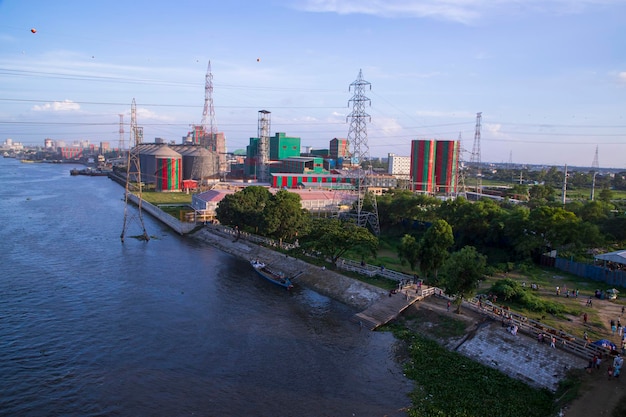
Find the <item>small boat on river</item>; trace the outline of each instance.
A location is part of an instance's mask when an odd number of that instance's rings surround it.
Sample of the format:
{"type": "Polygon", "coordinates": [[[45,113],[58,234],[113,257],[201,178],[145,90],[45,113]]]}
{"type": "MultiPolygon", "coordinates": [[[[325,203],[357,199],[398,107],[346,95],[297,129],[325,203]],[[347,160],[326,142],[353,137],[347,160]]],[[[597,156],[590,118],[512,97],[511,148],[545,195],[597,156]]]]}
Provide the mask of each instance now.
{"type": "Polygon", "coordinates": [[[275,284],[283,287],[289,289],[293,288],[293,285],[290,278],[289,278],[282,272],[274,270],[270,268],[264,263],[257,260],[250,261],[251,265],[258,274],[265,279],[275,284]]]}

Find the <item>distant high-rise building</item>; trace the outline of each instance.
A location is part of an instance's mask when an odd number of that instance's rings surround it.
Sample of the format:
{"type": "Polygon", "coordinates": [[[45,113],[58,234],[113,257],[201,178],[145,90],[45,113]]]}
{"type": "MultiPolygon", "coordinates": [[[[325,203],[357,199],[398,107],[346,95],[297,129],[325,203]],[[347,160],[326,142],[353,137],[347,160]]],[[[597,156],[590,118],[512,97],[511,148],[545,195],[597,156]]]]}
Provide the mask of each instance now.
{"type": "Polygon", "coordinates": [[[404,177],[408,179],[410,175],[411,169],[411,156],[399,156],[389,152],[388,157],[388,174],[390,174],[399,177],[404,177]]]}
{"type": "Polygon", "coordinates": [[[347,159],[350,157],[349,144],[347,139],[335,138],[330,141],[330,157],[336,160],[341,159],[347,159]]]}

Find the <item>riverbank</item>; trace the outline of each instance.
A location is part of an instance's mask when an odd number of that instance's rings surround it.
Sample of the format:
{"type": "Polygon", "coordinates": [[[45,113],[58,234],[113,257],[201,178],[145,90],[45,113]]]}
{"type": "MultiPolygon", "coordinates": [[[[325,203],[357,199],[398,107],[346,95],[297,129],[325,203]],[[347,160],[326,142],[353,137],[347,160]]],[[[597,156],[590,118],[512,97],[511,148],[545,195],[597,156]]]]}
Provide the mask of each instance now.
{"type": "Polygon", "coordinates": [[[208,243],[225,252],[247,261],[257,259],[291,276],[301,273],[294,281],[294,285],[302,285],[312,289],[321,294],[359,310],[365,309],[380,298],[387,295],[386,291],[380,288],[314,265],[309,264],[301,260],[255,244],[251,242],[233,238],[233,236],[207,226],[189,235],[189,237],[208,243]]]}

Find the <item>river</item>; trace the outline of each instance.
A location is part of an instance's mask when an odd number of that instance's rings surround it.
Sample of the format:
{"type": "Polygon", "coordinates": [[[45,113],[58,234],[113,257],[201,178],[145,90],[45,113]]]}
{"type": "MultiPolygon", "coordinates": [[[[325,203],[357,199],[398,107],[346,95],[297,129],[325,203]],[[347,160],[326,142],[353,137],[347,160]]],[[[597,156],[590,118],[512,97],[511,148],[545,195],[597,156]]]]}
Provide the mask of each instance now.
{"type": "Polygon", "coordinates": [[[389,333],[362,331],[347,319],[356,311],[299,285],[290,293],[259,278],[245,261],[177,234],[147,215],[143,216],[151,241],[145,242],[128,237],[121,243],[124,211],[123,188],[106,177],[69,176],[75,165],[27,163],[4,157],[0,161],[0,371],[0,416],[330,416],[404,416],[413,384],[404,377],[398,358],[401,345],[389,333]]]}

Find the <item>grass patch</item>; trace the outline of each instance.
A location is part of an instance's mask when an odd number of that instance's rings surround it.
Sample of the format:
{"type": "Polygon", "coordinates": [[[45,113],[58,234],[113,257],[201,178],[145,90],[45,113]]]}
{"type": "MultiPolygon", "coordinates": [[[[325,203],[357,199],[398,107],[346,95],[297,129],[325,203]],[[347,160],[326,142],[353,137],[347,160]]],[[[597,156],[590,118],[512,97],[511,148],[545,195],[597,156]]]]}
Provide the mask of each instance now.
{"type": "Polygon", "coordinates": [[[413,405],[408,412],[409,417],[465,417],[485,415],[515,417],[543,417],[556,415],[555,396],[547,390],[535,389],[498,371],[475,362],[455,352],[449,351],[434,341],[413,332],[399,325],[390,326],[397,338],[404,340],[408,345],[410,359],[404,366],[405,375],[416,382],[417,387],[411,395],[413,405]]]}
{"type": "Polygon", "coordinates": [[[443,340],[457,338],[464,336],[466,332],[467,326],[466,322],[453,316],[441,314],[427,309],[421,309],[417,308],[408,315],[403,318],[406,327],[416,330],[423,335],[431,337],[437,340],[443,340]]]}
{"type": "Polygon", "coordinates": [[[192,194],[180,193],[174,193],[147,191],[142,191],[142,199],[152,204],[157,206],[165,204],[191,205],[192,199],[192,194]]]}

